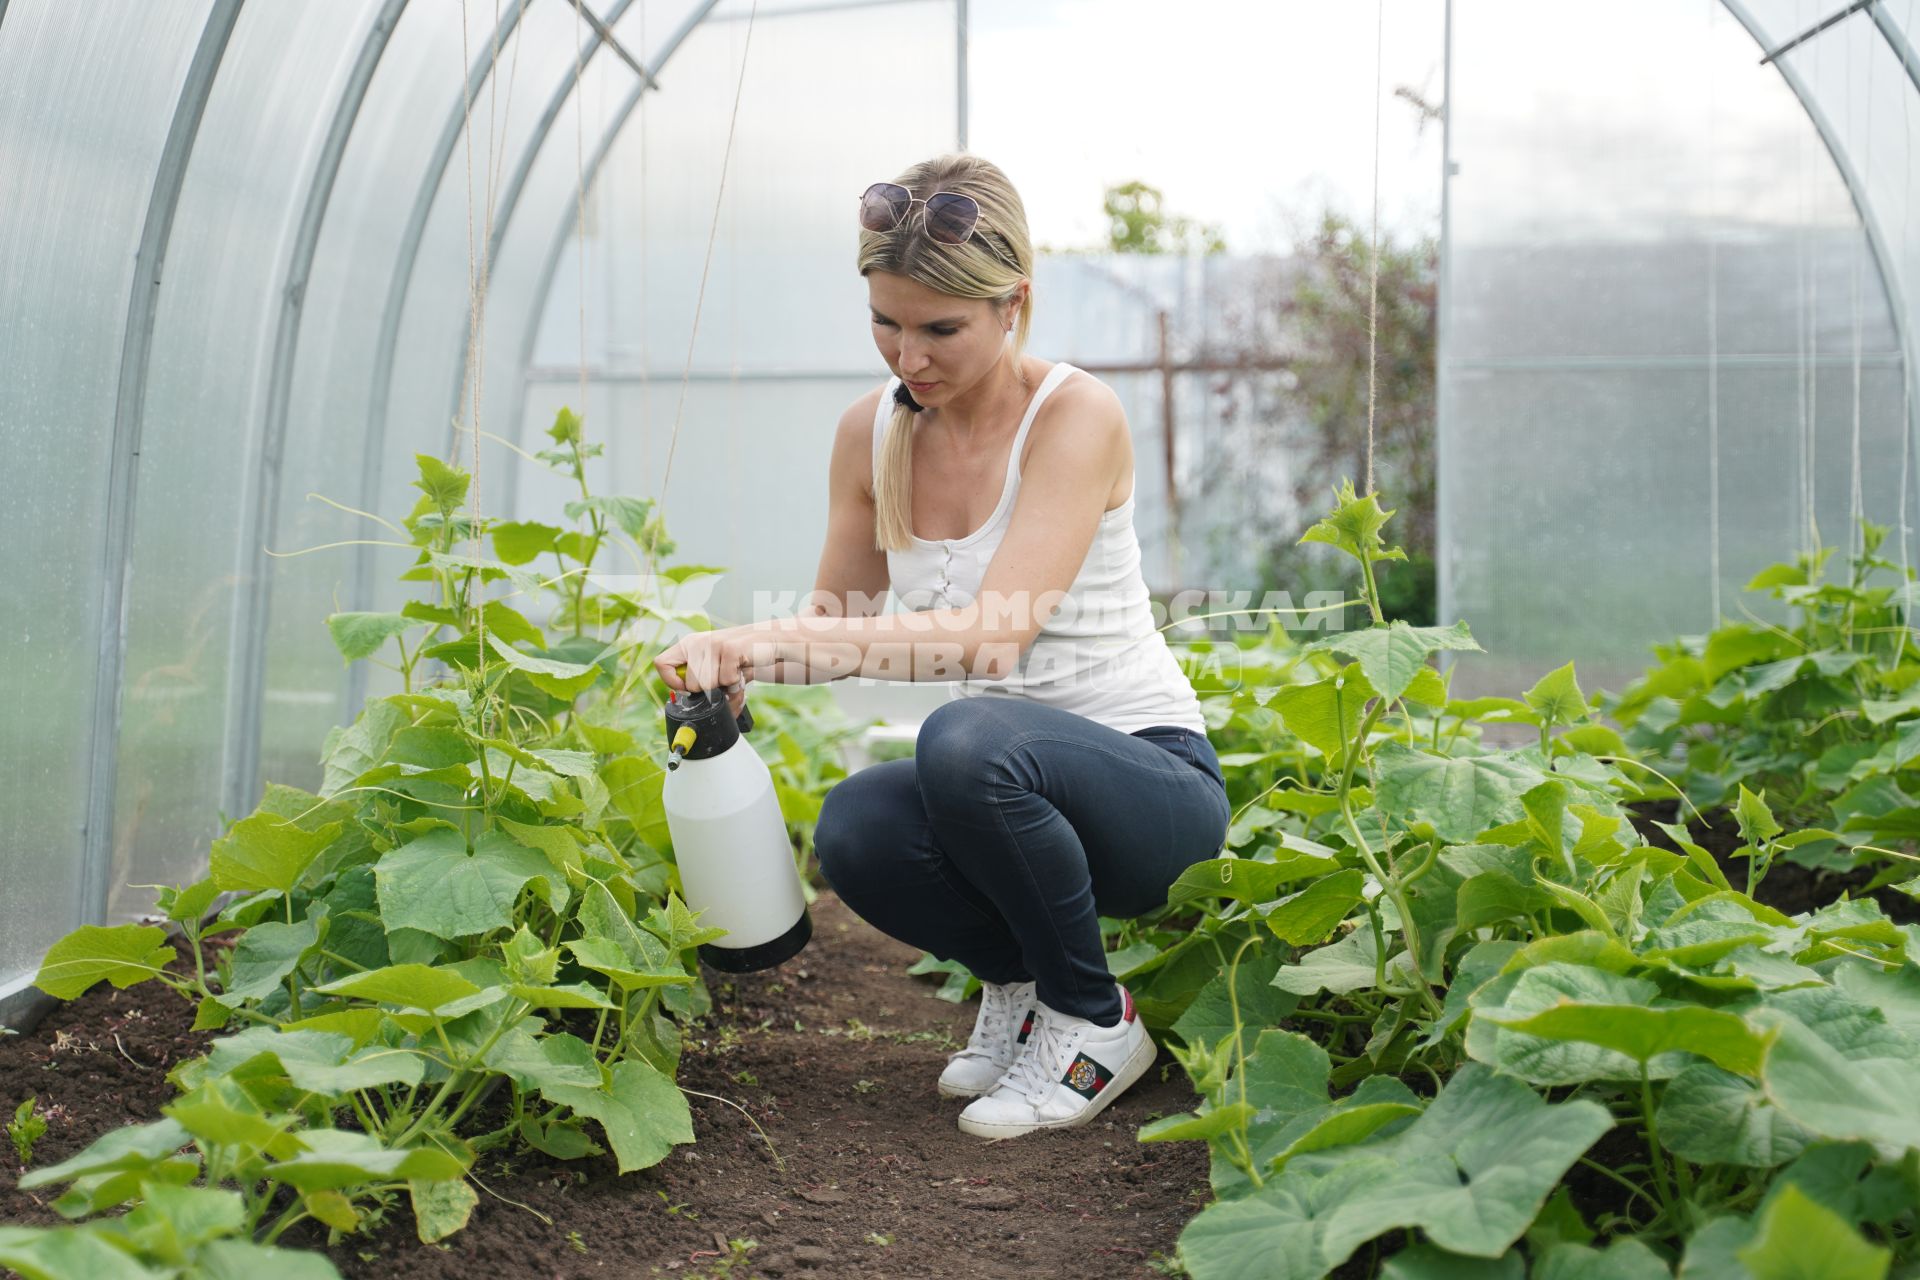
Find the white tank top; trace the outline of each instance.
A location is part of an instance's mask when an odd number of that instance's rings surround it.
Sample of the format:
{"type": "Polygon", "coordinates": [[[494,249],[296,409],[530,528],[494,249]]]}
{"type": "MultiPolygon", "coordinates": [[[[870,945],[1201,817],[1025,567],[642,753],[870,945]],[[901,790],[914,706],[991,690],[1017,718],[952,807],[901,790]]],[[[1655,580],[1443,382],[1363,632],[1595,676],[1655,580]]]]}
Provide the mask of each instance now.
{"type": "MultiPolygon", "coordinates": [[[[1205,724],[1193,686],[1155,625],[1133,522],[1134,492],[1120,506],[1102,514],[1093,542],[1062,604],[1043,627],[1014,672],[1001,679],[970,678],[953,682],[950,698],[990,694],[1023,696],[1073,712],[1128,734],[1153,725],[1173,725],[1205,733],[1205,724]]],[[[986,571],[1009,526],[1020,482],[1020,455],[1042,402],[1077,369],[1062,361],[1054,365],[1033,396],[1012,443],[999,503],[982,526],[962,538],[930,540],[913,536],[909,550],[887,552],[891,588],[906,609],[915,611],[966,606],[976,599],[986,571]]],[[[872,449],[875,482],[898,379],[889,380],[876,411],[872,449]]]]}

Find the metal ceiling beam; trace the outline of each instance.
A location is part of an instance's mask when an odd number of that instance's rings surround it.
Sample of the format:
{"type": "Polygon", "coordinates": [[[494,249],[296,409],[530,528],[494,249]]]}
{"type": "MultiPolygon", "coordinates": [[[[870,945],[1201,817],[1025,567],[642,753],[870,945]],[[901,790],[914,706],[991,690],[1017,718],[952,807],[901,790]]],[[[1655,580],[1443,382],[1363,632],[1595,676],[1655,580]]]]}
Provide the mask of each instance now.
{"type": "MultiPolygon", "coordinates": [[[[377,332],[369,402],[361,448],[362,470],[357,507],[370,511],[378,507],[399,331],[431,209],[461,137],[468,102],[476,100],[494,67],[496,53],[509,41],[531,0],[510,0],[492,37],[470,66],[462,97],[454,102],[421,178],[402,236],[377,332]]],[[[357,547],[349,599],[358,611],[372,607],[374,548],[357,547]]],[[[344,710],[351,715],[363,702],[368,674],[366,663],[354,663],[346,677],[344,710]]]]}
{"type": "Polygon", "coordinates": [[[1883,37],[1899,58],[1914,88],[1920,92],[1920,61],[1907,35],[1894,20],[1884,3],[1873,3],[1869,10],[1870,15],[1883,37]]]}
{"type": "Polygon", "coordinates": [[[287,417],[307,291],[318,241],[351,132],[376,70],[408,0],[385,0],[365,37],[334,110],[304,198],[280,297],[255,493],[241,544],[243,576],[237,612],[236,653],[230,687],[226,798],[227,813],[238,815],[251,811],[258,786],[268,628],[271,615],[271,567],[265,549],[276,525],[287,417]]]}
{"type": "Polygon", "coordinates": [[[650,73],[615,36],[610,25],[617,22],[632,0],[617,0],[604,21],[582,0],[560,0],[576,7],[576,13],[591,27],[599,41],[611,49],[630,69],[643,78],[650,79],[650,73]]]}
{"type": "MultiPolygon", "coordinates": [[[[186,172],[204,113],[240,10],[240,0],[218,0],[211,9],[180,87],[172,119],[158,159],[134,263],[123,341],[108,466],[106,516],[100,576],[100,614],[91,719],[87,806],[81,835],[82,853],[79,870],[78,923],[104,923],[110,894],[126,618],[126,591],[144,421],[144,404],[158,302],[168,247],[186,172]]],[[[29,977],[0,986],[0,1026],[23,1021],[41,1001],[29,977]]]]}

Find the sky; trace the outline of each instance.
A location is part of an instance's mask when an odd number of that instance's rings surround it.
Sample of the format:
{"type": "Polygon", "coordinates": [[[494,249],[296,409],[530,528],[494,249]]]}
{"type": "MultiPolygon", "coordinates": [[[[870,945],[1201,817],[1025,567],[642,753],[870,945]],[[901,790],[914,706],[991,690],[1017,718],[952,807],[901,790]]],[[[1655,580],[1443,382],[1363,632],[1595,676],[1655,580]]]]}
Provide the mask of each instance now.
{"type": "Polygon", "coordinates": [[[970,0],[970,149],[1005,169],[1023,195],[1036,245],[1089,248],[1104,242],[1103,190],[1137,178],[1163,190],[1167,210],[1221,226],[1231,251],[1282,249],[1292,223],[1329,203],[1364,221],[1371,211],[1373,177],[1377,31],[1383,77],[1379,157],[1380,213],[1384,229],[1438,234],[1442,129],[1436,120],[1419,129],[1416,111],[1393,91],[1404,84],[1437,105],[1443,95],[1444,7],[1442,0],[1010,0],[970,0]]]}

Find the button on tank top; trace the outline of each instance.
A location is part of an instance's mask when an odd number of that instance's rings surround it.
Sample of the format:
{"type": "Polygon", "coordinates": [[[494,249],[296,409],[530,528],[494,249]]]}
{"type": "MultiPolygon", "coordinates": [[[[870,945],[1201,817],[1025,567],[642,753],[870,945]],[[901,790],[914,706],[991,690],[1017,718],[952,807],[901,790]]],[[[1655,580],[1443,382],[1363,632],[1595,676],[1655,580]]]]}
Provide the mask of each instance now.
{"type": "MultiPolygon", "coordinates": [[[[1205,723],[1193,687],[1154,622],[1133,520],[1133,492],[1121,505],[1102,514],[1091,546],[1066,596],[1012,672],[1000,679],[972,677],[954,683],[949,697],[1022,696],[1076,713],[1129,734],[1152,725],[1174,725],[1205,734],[1205,723]]],[[[1078,370],[1062,361],[1054,365],[1032,397],[1012,444],[998,506],[980,527],[959,539],[913,539],[908,550],[887,552],[891,587],[904,608],[915,611],[966,606],[977,598],[986,571],[1009,526],[1020,483],[1020,456],[1040,407],[1050,393],[1078,370]]],[[[873,433],[874,483],[899,379],[890,379],[876,411],[873,433]]]]}

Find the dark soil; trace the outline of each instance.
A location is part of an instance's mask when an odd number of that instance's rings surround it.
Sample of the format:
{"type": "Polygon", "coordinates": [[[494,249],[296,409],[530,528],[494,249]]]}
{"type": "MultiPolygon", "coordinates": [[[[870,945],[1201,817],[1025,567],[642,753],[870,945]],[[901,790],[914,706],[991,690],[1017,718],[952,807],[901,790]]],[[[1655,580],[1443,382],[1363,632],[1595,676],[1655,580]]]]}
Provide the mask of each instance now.
{"type": "MultiPolygon", "coordinates": [[[[1895,924],[1920,923],[1920,902],[1892,888],[1867,889],[1881,868],[1869,865],[1838,872],[1805,867],[1782,856],[1775,858],[1753,896],[1756,900],[1789,915],[1813,911],[1846,897],[1872,899],[1895,924]]],[[[1712,854],[1733,886],[1744,886],[1749,864],[1732,813],[1718,809],[1705,815],[1710,822],[1688,821],[1690,839],[1712,854]]],[[[1647,843],[1677,852],[1676,846],[1653,822],[1678,823],[1678,801],[1666,800],[1631,806],[1630,817],[1647,843]]]]}
{"type": "MultiPolygon", "coordinates": [[[[1122,1278],[1158,1276],[1148,1261],[1171,1255],[1180,1230],[1207,1201],[1207,1151],[1201,1143],[1139,1145],[1135,1130],[1150,1117],[1191,1109],[1197,1099],[1166,1051],[1150,1074],[1088,1126],[994,1144],[958,1132],[959,1102],[940,1099],[934,1084],[947,1052],[965,1042],[978,1006],[937,1000],[933,984],[903,975],[918,953],[875,932],[828,894],[813,906],[816,939],[798,958],[769,972],[732,977],[708,970],[716,1011],[690,1031],[681,1084],[744,1106],[777,1149],[784,1171],[743,1111],[722,1101],[691,1097],[697,1141],[653,1168],[620,1177],[610,1156],[565,1163],[532,1153],[489,1153],[474,1169],[482,1197],[469,1228],[437,1247],[418,1244],[404,1205],[373,1235],[346,1240],[328,1251],[347,1277],[392,1277],[885,1277],[890,1280],[977,1280],[1062,1274],[1122,1278]],[[758,1242],[736,1266],[727,1261],[732,1240],[758,1242]]],[[[192,1011],[169,992],[150,986],[119,993],[98,991],[53,1013],[31,1035],[0,1041],[0,1074],[14,1094],[36,1093],[66,1110],[36,1153],[36,1162],[64,1158],[112,1126],[153,1118],[172,1095],[164,1071],[203,1042],[188,1032],[192,1011]]],[[[0,1181],[0,1221],[56,1221],[50,1210],[13,1187],[16,1172],[8,1151],[0,1181]]]]}

